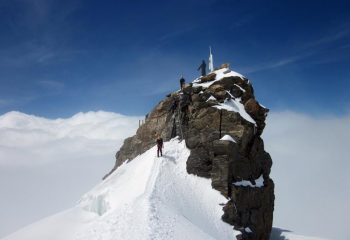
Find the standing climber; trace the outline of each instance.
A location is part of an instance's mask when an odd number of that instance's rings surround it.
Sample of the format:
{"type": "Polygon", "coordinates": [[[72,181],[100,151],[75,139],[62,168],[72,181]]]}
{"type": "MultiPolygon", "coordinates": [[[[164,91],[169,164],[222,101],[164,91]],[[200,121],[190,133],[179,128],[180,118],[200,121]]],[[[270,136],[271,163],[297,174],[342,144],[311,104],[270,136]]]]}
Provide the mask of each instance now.
{"type": "Polygon", "coordinates": [[[180,110],[180,115],[181,123],[185,125],[189,124],[188,123],[188,117],[189,105],[191,101],[191,96],[186,92],[182,92],[184,93],[180,93],[180,100],[179,104],[180,110]]]}
{"type": "Polygon", "coordinates": [[[172,114],[170,121],[172,124],[172,129],[170,138],[174,138],[176,135],[176,115],[177,117],[176,113],[178,108],[179,103],[177,97],[175,96],[174,95],[172,103],[169,110],[172,114]]]}
{"type": "Polygon", "coordinates": [[[170,111],[174,114],[177,108],[178,103],[176,98],[174,98],[172,103],[170,107],[170,111]]]}
{"type": "Polygon", "coordinates": [[[197,71],[201,70],[201,76],[205,76],[206,74],[206,65],[205,60],[202,60],[202,62],[200,66],[198,67],[197,71]]]}
{"type": "Polygon", "coordinates": [[[164,147],[163,142],[163,140],[159,134],[158,133],[156,141],[157,145],[157,157],[159,157],[159,153],[161,157],[162,155],[162,148],[164,147]]]}
{"type": "Polygon", "coordinates": [[[185,78],[184,80],[183,76],[181,76],[180,81],[180,88],[182,91],[185,84],[185,78]]]}

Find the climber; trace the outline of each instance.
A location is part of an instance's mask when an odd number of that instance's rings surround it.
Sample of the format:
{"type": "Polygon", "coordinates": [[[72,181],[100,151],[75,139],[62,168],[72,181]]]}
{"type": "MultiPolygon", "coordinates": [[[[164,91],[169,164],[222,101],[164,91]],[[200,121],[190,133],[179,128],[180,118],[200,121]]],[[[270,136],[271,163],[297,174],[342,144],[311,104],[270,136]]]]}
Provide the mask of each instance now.
{"type": "Polygon", "coordinates": [[[206,74],[206,65],[205,60],[202,60],[202,62],[200,66],[198,67],[197,71],[201,70],[201,76],[205,76],[206,74]]]}
{"type": "Polygon", "coordinates": [[[177,108],[177,106],[178,104],[176,99],[174,99],[171,105],[170,110],[173,114],[174,114],[177,108]]]}
{"type": "Polygon", "coordinates": [[[180,88],[182,91],[185,84],[185,78],[184,80],[183,76],[181,76],[180,81],[180,88]]]}
{"type": "Polygon", "coordinates": [[[158,133],[156,141],[157,145],[157,157],[159,157],[159,152],[161,157],[162,155],[162,148],[164,148],[163,141],[163,140],[159,134],[158,133]]]}
{"type": "Polygon", "coordinates": [[[172,139],[172,138],[176,137],[177,133],[176,126],[176,120],[174,116],[172,119],[172,127],[171,134],[170,138],[172,139]]]}
{"type": "Polygon", "coordinates": [[[181,116],[180,118],[182,123],[186,125],[187,125],[188,121],[188,117],[189,105],[191,101],[191,97],[188,93],[184,92],[182,93],[180,93],[180,104],[179,104],[181,112],[181,116]]]}
{"type": "Polygon", "coordinates": [[[172,129],[170,138],[174,138],[176,135],[176,121],[177,111],[176,111],[178,108],[179,103],[178,102],[178,98],[175,96],[174,95],[172,103],[169,109],[169,112],[173,113],[172,114],[169,122],[172,124],[172,129]]]}

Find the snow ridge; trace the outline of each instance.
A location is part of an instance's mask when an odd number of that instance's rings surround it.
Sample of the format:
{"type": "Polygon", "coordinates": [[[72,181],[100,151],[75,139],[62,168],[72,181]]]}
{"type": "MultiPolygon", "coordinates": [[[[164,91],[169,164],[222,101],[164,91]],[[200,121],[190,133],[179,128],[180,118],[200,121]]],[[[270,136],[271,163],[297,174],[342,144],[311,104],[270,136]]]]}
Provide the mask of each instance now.
{"type": "Polygon", "coordinates": [[[212,240],[216,239],[225,240],[232,240],[239,232],[233,231],[231,226],[221,221],[222,208],[219,204],[228,201],[219,192],[211,188],[210,180],[187,174],[186,162],[190,152],[186,147],[183,140],[180,144],[177,138],[165,143],[164,156],[159,158],[155,157],[156,151],[155,146],[133,160],[120,166],[111,176],[84,195],[75,207],[35,223],[3,239],[4,240],[113,240],[117,239],[130,240],[140,239],[155,240],[171,239],[176,240],[212,240]]]}

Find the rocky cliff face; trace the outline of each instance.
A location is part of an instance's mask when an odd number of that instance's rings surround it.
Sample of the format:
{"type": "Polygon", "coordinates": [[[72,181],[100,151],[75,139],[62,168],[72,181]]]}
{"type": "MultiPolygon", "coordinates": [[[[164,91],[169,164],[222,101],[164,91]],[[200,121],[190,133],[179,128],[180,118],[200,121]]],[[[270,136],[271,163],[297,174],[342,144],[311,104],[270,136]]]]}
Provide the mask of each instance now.
{"type": "Polygon", "coordinates": [[[212,187],[218,190],[227,198],[227,202],[223,207],[224,214],[221,219],[230,224],[243,233],[237,239],[247,239],[268,240],[271,232],[274,206],[274,184],[269,176],[272,163],[271,157],[264,149],[264,145],[261,135],[265,126],[265,120],[268,110],[259,104],[255,98],[253,88],[248,79],[226,68],[222,68],[185,86],[181,91],[174,92],[161,101],[149,114],[144,124],[139,127],[135,136],[126,139],[123,145],[116,155],[116,162],[114,167],[106,177],[125,161],[130,160],[155,145],[155,134],[160,134],[165,141],[176,135],[185,140],[187,147],[192,151],[187,161],[187,173],[211,179],[212,187]],[[173,102],[177,102],[178,107],[174,108],[173,102]]]}

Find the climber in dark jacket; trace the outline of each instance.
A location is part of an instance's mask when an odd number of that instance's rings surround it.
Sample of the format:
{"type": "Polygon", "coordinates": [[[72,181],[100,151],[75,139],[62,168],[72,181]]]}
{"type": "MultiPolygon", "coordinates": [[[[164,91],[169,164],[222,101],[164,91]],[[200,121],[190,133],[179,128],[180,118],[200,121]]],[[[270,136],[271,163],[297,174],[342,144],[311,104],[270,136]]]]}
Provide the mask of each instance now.
{"type": "Polygon", "coordinates": [[[181,76],[180,81],[180,89],[182,90],[185,84],[185,78],[184,80],[183,76],[181,76]]]}
{"type": "Polygon", "coordinates": [[[191,104],[191,97],[188,93],[184,92],[182,93],[180,93],[180,103],[179,101],[180,115],[181,123],[185,125],[187,125],[188,121],[189,107],[190,102],[191,104]]]}
{"type": "Polygon", "coordinates": [[[171,105],[170,110],[173,114],[176,110],[177,108],[177,106],[178,104],[176,99],[174,99],[171,105]]]}
{"type": "Polygon", "coordinates": [[[163,140],[160,135],[158,135],[156,140],[157,146],[157,157],[159,157],[159,152],[160,154],[161,157],[162,155],[162,148],[164,147],[163,142],[163,140]]]}
{"type": "Polygon", "coordinates": [[[205,76],[206,74],[206,65],[205,60],[202,60],[202,62],[200,66],[198,67],[197,71],[201,70],[201,76],[205,76]]]}

